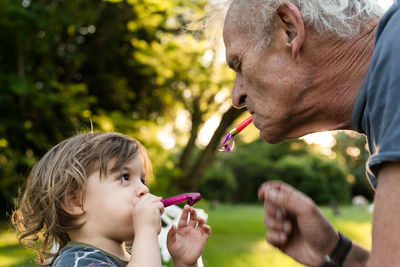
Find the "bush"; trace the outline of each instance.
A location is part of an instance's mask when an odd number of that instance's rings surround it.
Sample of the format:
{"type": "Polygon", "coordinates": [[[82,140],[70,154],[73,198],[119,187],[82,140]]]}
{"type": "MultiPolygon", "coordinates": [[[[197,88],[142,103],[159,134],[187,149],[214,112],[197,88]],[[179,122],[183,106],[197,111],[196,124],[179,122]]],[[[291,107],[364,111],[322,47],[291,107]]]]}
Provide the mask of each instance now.
{"type": "Polygon", "coordinates": [[[275,179],[279,179],[291,185],[311,197],[317,204],[329,204],[334,202],[339,203],[344,203],[350,201],[350,186],[346,179],[346,172],[337,162],[315,154],[310,154],[300,157],[296,157],[289,155],[284,157],[275,165],[271,174],[270,178],[275,179]]]}
{"type": "Polygon", "coordinates": [[[237,189],[238,185],[236,181],[235,177],[233,173],[230,169],[224,169],[223,166],[215,167],[217,166],[211,166],[206,172],[203,181],[199,186],[199,190],[203,197],[209,200],[227,201],[232,199],[233,194],[237,189]]]}
{"type": "Polygon", "coordinates": [[[221,168],[220,172],[213,170],[214,173],[223,173],[228,176],[230,171],[233,174],[238,186],[233,195],[231,200],[235,202],[253,202],[257,201],[257,192],[260,185],[264,182],[270,180],[281,180],[286,182],[308,195],[318,204],[328,204],[332,202],[344,203],[350,200],[350,186],[346,179],[346,169],[335,160],[332,160],[325,156],[309,151],[309,146],[302,140],[297,140],[289,141],[276,145],[270,145],[260,139],[256,141],[248,144],[241,144],[234,153],[219,154],[217,158],[217,164],[212,168],[221,168]]]}

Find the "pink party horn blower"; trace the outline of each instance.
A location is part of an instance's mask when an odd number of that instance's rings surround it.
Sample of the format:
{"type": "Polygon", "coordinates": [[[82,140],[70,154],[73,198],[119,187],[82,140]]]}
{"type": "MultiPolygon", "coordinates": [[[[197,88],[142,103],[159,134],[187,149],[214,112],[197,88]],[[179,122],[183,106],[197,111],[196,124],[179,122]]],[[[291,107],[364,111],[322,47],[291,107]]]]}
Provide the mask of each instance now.
{"type": "Polygon", "coordinates": [[[233,138],[235,136],[239,133],[245,128],[252,122],[252,118],[251,116],[249,117],[234,128],[227,133],[223,139],[222,143],[219,149],[219,151],[226,152],[232,151],[234,147],[234,143],[233,138]]]}
{"type": "Polygon", "coordinates": [[[196,192],[192,193],[186,193],[174,196],[164,199],[161,200],[162,204],[163,202],[164,207],[167,207],[173,205],[178,204],[185,201],[191,206],[198,202],[201,198],[201,194],[196,192]]]}

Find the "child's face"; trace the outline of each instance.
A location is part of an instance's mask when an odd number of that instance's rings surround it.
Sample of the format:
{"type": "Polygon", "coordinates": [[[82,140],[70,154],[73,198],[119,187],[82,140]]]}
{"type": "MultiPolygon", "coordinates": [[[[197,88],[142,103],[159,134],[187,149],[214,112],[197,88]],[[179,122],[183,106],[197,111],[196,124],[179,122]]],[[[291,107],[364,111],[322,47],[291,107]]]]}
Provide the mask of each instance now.
{"type": "MultiPolygon", "coordinates": [[[[132,240],[134,236],[133,230],[132,213],[131,207],[135,205],[136,201],[141,197],[150,192],[144,183],[145,175],[143,164],[141,157],[137,155],[126,164],[122,172],[108,173],[105,177],[103,174],[100,181],[99,170],[88,177],[85,193],[84,207],[85,215],[85,222],[83,226],[84,230],[99,239],[104,238],[109,240],[120,241],[132,240]]],[[[112,167],[114,162],[110,162],[109,168],[112,167]]]]}

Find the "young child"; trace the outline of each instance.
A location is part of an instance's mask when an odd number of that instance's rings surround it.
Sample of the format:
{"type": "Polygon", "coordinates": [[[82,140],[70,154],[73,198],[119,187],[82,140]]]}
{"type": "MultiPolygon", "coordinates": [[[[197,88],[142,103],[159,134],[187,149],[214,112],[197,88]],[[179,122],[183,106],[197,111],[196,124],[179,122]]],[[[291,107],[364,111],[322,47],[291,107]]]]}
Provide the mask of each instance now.
{"type": "MultiPolygon", "coordinates": [[[[145,184],[152,172],[151,164],[145,149],[137,140],[121,134],[108,132],[79,134],[60,143],[51,149],[32,169],[22,199],[13,214],[12,221],[17,228],[19,241],[25,246],[38,251],[37,263],[41,266],[67,267],[96,266],[118,266],[161,267],[161,259],[158,238],[161,228],[161,216],[164,207],[159,198],[151,194],[145,184]],[[127,242],[132,243],[132,255],[128,253],[125,246],[127,242]]],[[[175,267],[197,266],[197,262],[210,235],[211,229],[201,218],[197,217],[194,208],[185,205],[177,227],[172,227],[168,234],[167,245],[175,267]]]]}

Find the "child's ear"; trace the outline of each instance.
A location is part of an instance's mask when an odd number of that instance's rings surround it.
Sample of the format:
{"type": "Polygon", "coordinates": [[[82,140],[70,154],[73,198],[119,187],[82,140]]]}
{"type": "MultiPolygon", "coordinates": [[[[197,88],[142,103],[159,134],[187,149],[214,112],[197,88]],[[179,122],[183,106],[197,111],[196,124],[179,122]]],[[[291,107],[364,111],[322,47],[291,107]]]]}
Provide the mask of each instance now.
{"type": "Polygon", "coordinates": [[[62,203],[62,208],[69,214],[77,216],[84,214],[84,211],[82,206],[81,199],[79,195],[74,193],[68,193],[64,198],[63,202],[62,203]]]}

